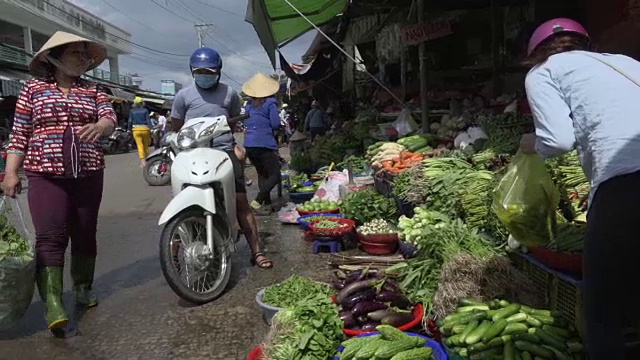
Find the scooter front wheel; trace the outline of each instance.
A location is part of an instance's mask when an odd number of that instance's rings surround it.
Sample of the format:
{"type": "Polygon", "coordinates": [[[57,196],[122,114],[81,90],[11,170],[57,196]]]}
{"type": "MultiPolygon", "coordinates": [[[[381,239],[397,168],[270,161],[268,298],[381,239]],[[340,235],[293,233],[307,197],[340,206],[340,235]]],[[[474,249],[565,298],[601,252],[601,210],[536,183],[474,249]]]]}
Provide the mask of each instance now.
{"type": "Polygon", "coordinates": [[[230,246],[216,227],[212,229],[214,237],[214,249],[208,249],[206,235],[206,219],[204,213],[197,209],[187,209],[168,222],[162,232],[160,244],[160,256],[162,272],[168,284],[179,297],[191,303],[199,305],[213,301],[223,293],[230,280],[231,272],[230,246]]]}
{"type": "Polygon", "coordinates": [[[171,160],[167,157],[166,159],[164,154],[158,154],[148,159],[145,166],[143,170],[143,176],[145,180],[149,185],[154,186],[163,186],[169,184],[171,180],[171,169],[170,171],[171,164],[171,160]]]}

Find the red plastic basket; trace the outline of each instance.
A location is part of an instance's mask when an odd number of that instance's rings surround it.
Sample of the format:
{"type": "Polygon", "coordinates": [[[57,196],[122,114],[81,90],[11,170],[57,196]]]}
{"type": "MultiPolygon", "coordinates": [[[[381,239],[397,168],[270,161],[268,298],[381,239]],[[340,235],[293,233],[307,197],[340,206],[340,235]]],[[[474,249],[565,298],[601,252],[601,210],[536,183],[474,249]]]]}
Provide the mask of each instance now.
{"type": "Polygon", "coordinates": [[[329,220],[340,224],[343,226],[336,228],[317,228],[314,226],[318,223],[327,220],[317,220],[313,222],[309,225],[313,232],[315,236],[324,237],[342,237],[352,232],[355,227],[355,221],[348,219],[341,218],[329,220]]]}
{"type": "Polygon", "coordinates": [[[372,243],[360,241],[363,251],[369,254],[374,255],[387,255],[395,253],[398,249],[399,245],[399,241],[387,243],[372,243]]]}
{"type": "MultiPolygon", "coordinates": [[[[422,304],[415,304],[413,311],[414,318],[409,323],[399,326],[398,325],[398,329],[402,331],[407,331],[413,328],[421,325],[424,315],[424,308],[422,304]]],[[[377,330],[368,331],[364,331],[348,329],[345,328],[343,331],[348,337],[352,337],[376,331],[377,330]]]]}
{"type": "Polygon", "coordinates": [[[296,208],[296,212],[297,211],[299,215],[307,215],[326,214],[336,214],[340,213],[340,209],[338,208],[332,210],[320,211],[305,211],[301,210],[298,208],[296,208]]]}
{"type": "Polygon", "coordinates": [[[315,238],[313,231],[309,230],[305,230],[304,233],[304,240],[308,242],[312,242],[316,239],[315,238]]]}
{"type": "Polygon", "coordinates": [[[260,345],[252,350],[249,354],[248,356],[248,360],[263,360],[263,356],[262,352],[264,345],[260,345]]]}
{"type": "Polygon", "coordinates": [[[358,240],[362,242],[377,244],[384,244],[397,242],[399,241],[399,237],[397,233],[387,234],[376,234],[364,235],[358,232],[358,240]]]}
{"type": "Polygon", "coordinates": [[[542,263],[552,269],[575,276],[582,279],[582,268],[583,258],[582,254],[575,254],[558,252],[544,247],[533,247],[528,249],[533,257],[537,259],[542,263]]]}

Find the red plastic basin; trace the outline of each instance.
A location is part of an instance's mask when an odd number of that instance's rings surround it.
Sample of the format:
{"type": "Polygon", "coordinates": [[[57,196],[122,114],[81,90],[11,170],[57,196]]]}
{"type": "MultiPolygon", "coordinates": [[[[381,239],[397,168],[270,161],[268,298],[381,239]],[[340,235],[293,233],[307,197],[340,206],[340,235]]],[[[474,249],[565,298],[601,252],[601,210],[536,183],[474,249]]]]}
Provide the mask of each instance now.
{"type": "Polygon", "coordinates": [[[252,350],[249,354],[248,356],[248,360],[263,360],[262,350],[264,345],[260,345],[252,350]]]}
{"type": "MultiPolygon", "coordinates": [[[[397,327],[398,329],[403,331],[407,331],[421,324],[424,314],[424,308],[422,304],[415,305],[413,310],[414,318],[408,323],[397,327]]],[[[357,336],[368,333],[374,332],[377,330],[368,331],[364,331],[348,329],[345,328],[343,331],[348,337],[352,337],[357,336]]]]}

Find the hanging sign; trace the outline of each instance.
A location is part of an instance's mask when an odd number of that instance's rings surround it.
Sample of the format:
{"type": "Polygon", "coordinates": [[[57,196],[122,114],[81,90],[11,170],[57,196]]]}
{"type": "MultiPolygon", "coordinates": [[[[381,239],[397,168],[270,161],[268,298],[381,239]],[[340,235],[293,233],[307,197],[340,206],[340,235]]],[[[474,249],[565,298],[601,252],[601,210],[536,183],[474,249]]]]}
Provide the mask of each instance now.
{"type": "Polygon", "coordinates": [[[406,45],[417,45],[423,42],[431,40],[453,34],[452,25],[454,19],[448,18],[437,18],[421,24],[412,25],[402,28],[401,32],[403,40],[406,45]]]}

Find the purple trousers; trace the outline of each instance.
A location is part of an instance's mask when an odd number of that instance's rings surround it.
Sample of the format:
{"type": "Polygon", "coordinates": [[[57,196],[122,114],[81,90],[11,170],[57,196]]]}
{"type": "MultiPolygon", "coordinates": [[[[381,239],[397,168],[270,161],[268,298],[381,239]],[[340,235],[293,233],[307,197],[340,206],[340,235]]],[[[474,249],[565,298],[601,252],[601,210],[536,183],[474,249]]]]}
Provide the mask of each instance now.
{"type": "Polygon", "coordinates": [[[84,174],[77,178],[54,177],[39,173],[28,172],[28,202],[36,236],[36,258],[38,267],[49,266],[60,267],[64,266],[64,256],[70,238],[72,255],[84,257],[95,257],[97,252],[96,238],[98,214],[102,198],[103,188],[103,170],[84,174]]]}

